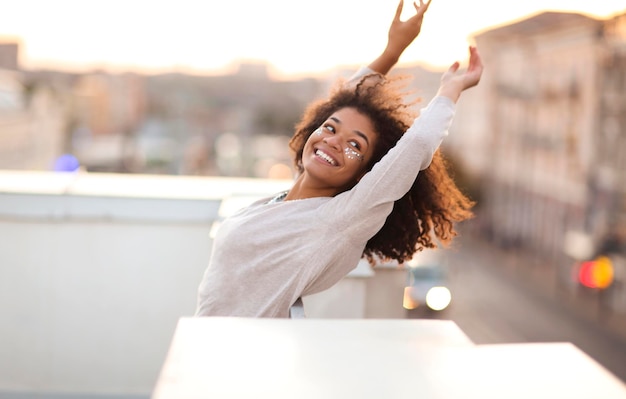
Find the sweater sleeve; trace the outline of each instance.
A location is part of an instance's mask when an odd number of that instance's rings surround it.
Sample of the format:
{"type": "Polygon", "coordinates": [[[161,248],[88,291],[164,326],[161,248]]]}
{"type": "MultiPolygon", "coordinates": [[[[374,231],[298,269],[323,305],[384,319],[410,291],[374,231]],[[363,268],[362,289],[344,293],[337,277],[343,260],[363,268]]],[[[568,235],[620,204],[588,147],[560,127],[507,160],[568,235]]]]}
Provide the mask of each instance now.
{"type": "Polygon", "coordinates": [[[346,83],[348,85],[357,84],[361,77],[372,74],[377,74],[377,72],[366,66],[362,66],[364,67],[359,68],[349,79],[346,83]]]}
{"type": "Polygon", "coordinates": [[[335,226],[348,234],[352,234],[356,240],[370,239],[382,227],[387,217],[393,208],[393,203],[404,196],[412,186],[419,172],[429,166],[435,152],[446,135],[452,122],[455,110],[455,103],[447,97],[437,96],[423,109],[412,125],[396,144],[351,190],[338,195],[326,204],[329,217],[336,222],[335,226]]]}

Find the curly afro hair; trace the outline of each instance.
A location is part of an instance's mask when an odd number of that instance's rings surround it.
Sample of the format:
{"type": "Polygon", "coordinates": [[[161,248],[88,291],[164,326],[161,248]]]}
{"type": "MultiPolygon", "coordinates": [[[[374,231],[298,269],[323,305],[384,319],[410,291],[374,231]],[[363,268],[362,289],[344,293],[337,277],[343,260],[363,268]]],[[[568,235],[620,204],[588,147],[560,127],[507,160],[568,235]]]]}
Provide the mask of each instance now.
{"type": "MultiPolygon", "coordinates": [[[[410,190],[400,199],[395,202],[392,211],[382,228],[368,241],[363,255],[373,264],[376,259],[387,260],[396,260],[400,263],[407,261],[417,252],[425,248],[434,248],[438,246],[436,241],[446,246],[456,236],[455,223],[471,218],[474,203],[460,191],[450,174],[445,160],[441,152],[437,149],[429,167],[419,173],[410,190]]],[[[302,158],[304,145],[313,131],[339,109],[350,107],[370,118],[378,135],[377,143],[371,160],[367,166],[367,172],[391,149],[408,129],[418,115],[415,106],[420,100],[407,101],[409,92],[404,90],[406,77],[400,76],[388,77],[378,74],[371,74],[363,77],[357,82],[348,82],[340,81],[332,88],[329,98],[312,102],[305,111],[289,144],[294,156],[294,165],[298,173],[303,173],[302,158]]]]}

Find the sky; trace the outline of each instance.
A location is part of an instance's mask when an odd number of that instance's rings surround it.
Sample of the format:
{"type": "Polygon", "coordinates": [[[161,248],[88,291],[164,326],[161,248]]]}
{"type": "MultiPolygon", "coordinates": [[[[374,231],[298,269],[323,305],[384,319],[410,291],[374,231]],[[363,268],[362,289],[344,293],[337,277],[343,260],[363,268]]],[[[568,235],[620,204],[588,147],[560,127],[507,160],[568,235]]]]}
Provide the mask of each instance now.
{"type": "MultiPolygon", "coordinates": [[[[216,74],[228,72],[241,61],[268,63],[273,74],[280,77],[316,75],[340,67],[365,65],[378,56],[385,46],[387,31],[397,5],[398,0],[318,0],[305,2],[301,0],[100,0],[0,0],[0,41],[20,41],[20,64],[27,69],[44,67],[75,71],[97,68],[115,71],[135,71],[145,73],[156,73],[173,70],[201,74],[216,74]]],[[[606,18],[626,11],[625,0],[526,0],[522,1],[466,0],[433,0],[425,18],[421,34],[403,55],[399,64],[413,65],[418,63],[443,68],[457,60],[464,61],[472,36],[479,32],[510,23],[546,10],[576,12],[599,18],[606,18]]],[[[405,1],[403,19],[407,18],[413,10],[412,1],[405,1]]]]}

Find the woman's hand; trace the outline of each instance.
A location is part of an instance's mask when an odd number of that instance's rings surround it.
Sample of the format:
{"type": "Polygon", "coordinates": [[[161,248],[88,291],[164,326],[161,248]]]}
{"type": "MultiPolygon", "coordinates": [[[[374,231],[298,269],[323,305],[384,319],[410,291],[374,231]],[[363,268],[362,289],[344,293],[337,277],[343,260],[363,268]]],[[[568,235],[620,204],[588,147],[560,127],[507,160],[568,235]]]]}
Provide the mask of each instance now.
{"type": "Polygon", "coordinates": [[[416,13],[405,21],[401,21],[400,18],[403,8],[403,0],[400,0],[388,32],[388,41],[385,49],[381,55],[369,65],[369,68],[384,75],[388,73],[394,65],[398,62],[399,58],[404,51],[414,40],[419,34],[421,30],[424,15],[430,4],[431,0],[424,2],[424,0],[419,0],[419,6],[415,1],[413,3],[416,13]]]}
{"type": "Polygon", "coordinates": [[[442,76],[440,86],[437,94],[451,98],[455,102],[457,101],[463,91],[467,89],[475,86],[479,83],[483,70],[483,66],[481,58],[476,47],[470,45],[469,50],[470,55],[468,68],[462,73],[457,73],[460,66],[459,62],[455,62],[442,76]]]}
{"type": "Polygon", "coordinates": [[[403,0],[400,0],[395,15],[388,32],[388,43],[385,51],[398,58],[420,33],[424,15],[430,4],[431,0],[425,2],[421,0],[420,1],[419,7],[416,2],[412,2],[417,13],[405,21],[401,21],[400,18],[403,8],[403,0]]]}

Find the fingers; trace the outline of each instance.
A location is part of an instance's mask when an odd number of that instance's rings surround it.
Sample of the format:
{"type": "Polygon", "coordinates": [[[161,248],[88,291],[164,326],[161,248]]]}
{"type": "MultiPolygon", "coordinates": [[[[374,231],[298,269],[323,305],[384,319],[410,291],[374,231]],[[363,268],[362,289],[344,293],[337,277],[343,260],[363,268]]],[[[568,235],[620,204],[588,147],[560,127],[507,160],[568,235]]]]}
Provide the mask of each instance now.
{"type": "Polygon", "coordinates": [[[428,8],[430,4],[431,0],[424,2],[424,0],[420,0],[420,5],[413,1],[413,5],[416,11],[415,15],[411,16],[408,21],[416,21],[421,24],[421,22],[423,19],[424,15],[428,8]]]}
{"type": "Polygon", "coordinates": [[[424,0],[420,0],[420,5],[418,6],[416,2],[413,2],[414,7],[417,13],[423,15],[427,10],[432,0],[428,0],[428,2],[424,3],[424,0]]]}
{"type": "Polygon", "coordinates": [[[466,84],[465,88],[476,86],[479,82],[481,78],[483,67],[482,61],[477,49],[475,46],[470,46],[469,49],[470,55],[468,68],[465,77],[466,84]]]}
{"type": "Polygon", "coordinates": [[[399,21],[402,12],[403,6],[403,0],[400,0],[400,1],[397,7],[396,13],[394,17],[394,21],[399,21]]]}
{"type": "Polygon", "coordinates": [[[475,60],[478,58],[479,58],[477,50],[478,49],[474,46],[469,45],[468,49],[470,60],[475,60]]]}
{"type": "Polygon", "coordinates": [[[457,61],[456,61],[449,67],[448,72],[453,74],[453,73],[457,72],[460,66],[460,63],[457,61]]]}
{"type": "Polygon", "coordinates": [[[476,47],[474,46],[470,46],[469,49],[470,56],[469,59],[469,65],[468,69],[471,70],[482,70],[483,68],[482,60],[478,51],[476,47]]]}
{"type": "MultiPolygon", "coordinates": [[[[414,0],[413,5],[417,13],[410,18],[409,17],[409,21],[417,20],[421,20],[424,14],[427,10],[432,0],[429,0],[425,3],[424,0],[420,0],[419,6],[414,0]]],[[[394,22],[400,22],[401,15],[403,8],[403,0],[400,0],[399,4],[398,4],[394,18],[394,22]]]]}
{"type": "MultiPolygon", "coordinates": [[[[469,54],[470,52],[469,60],[468,71],[478,70],[482,70],[483,67],[481,58],[476,47],[474,46],[469,46],[469,54]]],[[[455,73],[459,70],[460,66],[460,62],[456,61],[449,67],[448,72],[451,73],[455,73]]]]}

